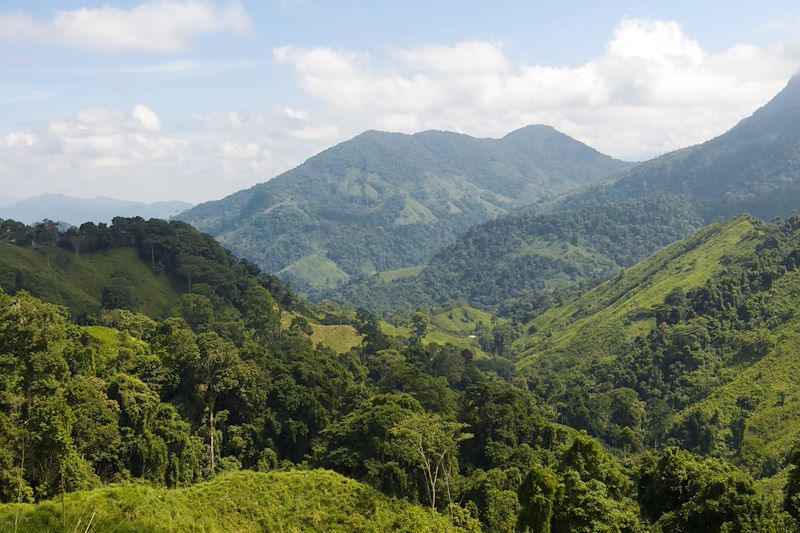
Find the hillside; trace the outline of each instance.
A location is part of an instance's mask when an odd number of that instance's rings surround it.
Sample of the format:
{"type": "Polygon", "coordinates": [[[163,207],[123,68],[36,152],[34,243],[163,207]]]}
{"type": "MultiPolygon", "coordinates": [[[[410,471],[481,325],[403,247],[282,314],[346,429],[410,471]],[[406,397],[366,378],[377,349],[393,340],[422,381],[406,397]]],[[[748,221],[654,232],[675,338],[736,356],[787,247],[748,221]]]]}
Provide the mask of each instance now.
{"type": "MultiPolygon", "coordinates": [[[[67,494],[64,504],[67,531],[96,532],[146,532],[157,531],[167,533],[203,531],[210,533],[246,532],[250,531],[333,532],[419,532],[438,533],[467,531],[451,524],[444,516],[400,500],[387,498],[369,487],[330,471],[312,470],[264,473],[254,472],[237,472],[220,475],[211,481],[180,489],[156,488],[142,484],[123,484],[95,490],[67,494]]],[[[63,532],[61,502],[53,500],[37,504],[0,505],[0,531],[63,532]]]]}
{"type": "Polygon", "coordinates": [[[800,399],[795,388],[800,372],[796,359],[800,327],[798,252],[800,245],[800,218],[769,224],[744,216],[724,224],[714,225],[661,251],[568,304],[545,311],[527,325],[530,334],[516,341],[514,348],[519,355],[518,368],[543,400],[558,408],[560,422],[587,430],[611,444],[628,451],[667,444],[733,460],[761,478],[780,475],[787,457],[800,438],[800,399]]]}
{"type": "Polygon", "coordinates": [[[421,305],[439,305],[452,301],[463,301],[479,307],[495,306],[507,300],[530,298],[533,293],[580,285],[608,277],[621,268],[628,267],[664,246],[682,238],[703,225],[693,203],[681,197],[662,196],[643,200],[625,201],[606,206],[591,207],[576,212],[543,214],[528,212],[509,215],[472,227],[452,244],[443,248],[422,267],[385,272],[346,285],[326,295],[330,299],[366,307],[386,315],[421,305]]]}
{"type": "MultiPolygon", "coordinates": [[[[746,217],[709,228],[632,271],[626,282],[594,294],[598,307],[628,314],[625,294],[641,290],[639,319],[653,313],[676,324],[657,327],[645,341],[635,341],[601,360],[585,346],[561,351],[575,317],[547,310],[554,326],[532,349],[560,340],[545,360],[534,358],[517,373],[510,358],[518,325],[457,304],[411,315],[407,331],[391,327],[363,309],[349,317],[326,305],[304,307],[276,280],[225,252],[214,241],[181,222],[116,218],[111,227],[86,225],[57,234],[54,224],[1,223],[5,244],[38,255],[36,269],[48,270],[63,250],[75,255],[63,278],[81,287],[83,260],[99,274],[108,256],[122,251],[143,264],[143,283],[129,283],[126,291],[102,291],[101,307],[71,320],[67,310],[15,289],[0,295],[0,522],[15,530],[225,531],[230,530],[448,530],[453,524],[467,531],[509,533],[546,524],[556,531],[641,531],[652,525],[666,532],[690,531],[699,519],[707,531],[790,531],[792,517],[778,508],[784,487],[794,497],[787,445],[796,435],[763,434],[764,447],[726,454],[728,443],[759,442],[737,438],[741,415],[732,418],[732,440],[726,438],[725,411],[708,419],[689,411],[711,397],[709,384],[731,385],[732,373],[716,372],[725,358],[710,348],[734,346],[734,362],[753,361],[774,346],[769,333],[745,328],[778,326],[793,291],[775,301],[757,296],[765,284],[797,272],[798,221],[771,227],[746,217]],[[129,310],[159,271],[175,277],[180,307],[154,319],[129,310]],[[627,370],[653,375],[653,349],[673,350],[696,367],[672,367],[682,380],[627,382],[627,370]],[[690,314],[724,312],[708,330],[706,360],[697,352],[681,321],[704,325],[690,314]],[[671,288],[661,307],[656,303],[672,280],[687,290],[681,299],[671,288]],[[760,493],[748,473],[729,464],[732,459],[766,481],[760,493]],[[716,459],[660,447],[664,439],[716,459]],[[714,272],[720,276],[706,293],[692,291],[714,272]],[[605,440],[620,456],[611,455],[599,442],[573,428],[584,429],[605,440]],[[656,394],[674,411],[657,411],[656,394]],[[670,266],[681,267],[681,277],[671,278],[670,266]]],[[[759,414],[758,400],[736,394],[735,406],[759,414]]],[[[794,405],[791,391],[776,399],[794,405]]],[[[773,384],[756,374],[753,383],[773,384]]],[[[648,331],[644,321],[633,330],[648,331]]]]}
{"type": "Polygon", "coordinates": [[[611,182],[593,187],[557,202],[556,208],[562,210],[574,210],[586,205],[615,202],[624,199],[645,197],[656,194],[686,195],[699,203],[707,221],[717,216],[732,216],[745,211],[766,220],[795,213],[800,202],[800,75],[790,80],[785,88],[768,103],[724,134],[702,144],[675,151],[636,166],[618,176],[611,182]]]}
{"type": "Polygon", "coordinates": [[[102,196],[91,198],[79,198],[56,194],[45,194],[15,202],[0,208],[0,218],[12,219],[28,224],[48,219],[73,225],[79,225],[85,222],[110,223],[114,217],[134,217],[167,219],[191,207],[189,203],[179,201],[157,202],[148,203],[119,200],[102,196]]]}
{"type": "Polygon", "coordinates": [[[420,264],[439,248],[472,225],[499,216],[514,207],[555,196],[606,177],[629,167],[628,163],[614,160],[546,126],[529,126],[498,139],[479,139],[456,133],[431,131],[410,135],[369,131],[323,152],[285,174],[221,200],[202,204],[180,215],[181,219],[212,235],[232,251],[291,282],[301,291],[314,296],[355,276],[420,264]]]}

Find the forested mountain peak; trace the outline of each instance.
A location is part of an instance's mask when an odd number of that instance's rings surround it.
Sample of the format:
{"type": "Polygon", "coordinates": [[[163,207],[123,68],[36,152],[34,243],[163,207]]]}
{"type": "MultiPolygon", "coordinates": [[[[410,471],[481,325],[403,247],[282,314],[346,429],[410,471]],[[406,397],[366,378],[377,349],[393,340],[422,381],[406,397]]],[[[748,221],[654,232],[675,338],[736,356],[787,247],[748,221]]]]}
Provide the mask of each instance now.
{"type": "Polygon", "coordinates": [[[643,163],[621,174],[612,182],[594,186],[565,198],[557,203],[557,210],[572,210],[588,204],[609,203],[628,198],[637,198],[663,193],[688,196],[697,202],[707,222],[719,216],[732,216],[741,212],[748,212],[765,219],[789,215],[795,212],[800,204],[800,78],[794,76],[785,88],[768,103],[725,133],[704,143],[672,152],[643,163]]]}
{"type": "Polygon", "coordinates": [[[599,180],[629,167],[629,163],[615,160],[547,126],[529,126],[499,139],[482,139],[447,131],[427,131],[411,135],[370,130],[324,151],[295,168],[271,180],[218,201],[202,204],[182,214],[181,218],[210,233],[239,255],[247,258],[311,293],[336,286],[354,276],[418,264],[469,226],[495,217],[515,207],[555,196],[599,180]]]}

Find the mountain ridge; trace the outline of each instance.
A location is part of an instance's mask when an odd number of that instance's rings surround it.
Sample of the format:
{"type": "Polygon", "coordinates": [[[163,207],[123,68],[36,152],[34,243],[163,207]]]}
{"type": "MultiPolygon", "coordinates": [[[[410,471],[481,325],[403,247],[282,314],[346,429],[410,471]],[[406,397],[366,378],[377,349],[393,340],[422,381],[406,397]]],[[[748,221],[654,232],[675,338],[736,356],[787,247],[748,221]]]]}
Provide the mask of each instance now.
{"type": "Polygon", "coordinates": [[[519,129],[500,139],[480,139],[453,132],[429,131],[410,134],[378,132],[373,129],[325,150],[284,174],[218,201],[203,203],[178,216],[216,237],[238,255],[249,258],[268,271],[282,272],[283,277],[308,293],[335,286],[353,276],[417,264],[456,235],[476,223],[491,219],[512,209],[600,179],[629,167],[631,163],[615,160],[547,126],[535,126],[519,129]]]}
{"type": "Polygon", "coordinates": [[[11,219],[30,224],[46,219],[62,222],[77,226],[85,222],[108,223],[116,216],[126,217],[139,216],[146,218],[158,218],[167,219],[189,208],[192,204],[180,201],[141,202],[121,200],[103,195],[87,198],[76,197],[60,194],[48,193],[16,201],[4,207],[0,207],[0,218],[11,219]]]}

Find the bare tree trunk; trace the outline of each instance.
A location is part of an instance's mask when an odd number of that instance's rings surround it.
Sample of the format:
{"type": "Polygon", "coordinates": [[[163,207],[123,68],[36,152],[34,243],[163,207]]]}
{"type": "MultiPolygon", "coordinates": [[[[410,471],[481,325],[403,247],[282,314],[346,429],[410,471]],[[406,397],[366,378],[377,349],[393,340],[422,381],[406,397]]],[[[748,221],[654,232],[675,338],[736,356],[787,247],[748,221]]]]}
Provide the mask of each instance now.
{"type": "Polygon", "coordinates": [[[211,470],[213,474],[215,471],[215,454],[214,431],[214,419],[213,408],[211,408],[209,418],[210,444],[210,458],[211,470]]]}

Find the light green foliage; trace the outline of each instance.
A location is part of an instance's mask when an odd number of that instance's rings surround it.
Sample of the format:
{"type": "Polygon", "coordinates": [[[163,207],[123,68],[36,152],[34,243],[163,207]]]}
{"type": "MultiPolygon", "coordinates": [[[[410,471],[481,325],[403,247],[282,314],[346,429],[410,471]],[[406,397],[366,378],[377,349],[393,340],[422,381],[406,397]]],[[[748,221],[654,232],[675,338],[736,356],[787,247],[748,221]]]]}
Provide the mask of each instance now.
{"type": "MultiPolygon", "coordinates": [[[[100,533],[105,531],[187,533],[199,530],[216,533],[256,531],[315,532],[319,531],[349,533],[354,532],[457,533],[461,531],[475,531],[473,523],[466,521],[470,529],[453,526],[446,517],[402,501],[390,499],[365,486],[329,471],[313,470],[267,473],[239,472],[220,475],[212,481],[181,489],[169,490],[134,484],[124,484],[93,491],[68,494],[65,499],[67,529],[100,533]]],[[[13,531],[16,520],[20,531],[61,532],[61,511],[59,501],[49,501],[36,505],[0,505],[0,530],[13,531]]]]}

